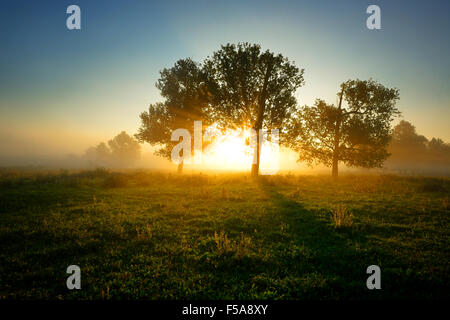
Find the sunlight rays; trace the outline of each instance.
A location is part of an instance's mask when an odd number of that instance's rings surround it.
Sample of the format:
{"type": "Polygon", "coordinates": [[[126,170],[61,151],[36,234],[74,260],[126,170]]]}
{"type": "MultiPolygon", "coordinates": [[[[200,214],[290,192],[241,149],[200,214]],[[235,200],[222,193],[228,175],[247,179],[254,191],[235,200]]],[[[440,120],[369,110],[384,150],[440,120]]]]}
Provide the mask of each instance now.
{"type": "MultiPolygon", "coordinates": [[[[251,130],[247,129],[243,130],[230,130],[223,134],[216,134],[213,143],[204,150],[203,157],[203,164],[212,169],[238,171],[245,171],[250,170],[254,153],[254,147],[252,143],[251,130]]],[[[278,170],[278,147],[273,143],[264,140],[261,151],[260,169],[278,170]]]]}

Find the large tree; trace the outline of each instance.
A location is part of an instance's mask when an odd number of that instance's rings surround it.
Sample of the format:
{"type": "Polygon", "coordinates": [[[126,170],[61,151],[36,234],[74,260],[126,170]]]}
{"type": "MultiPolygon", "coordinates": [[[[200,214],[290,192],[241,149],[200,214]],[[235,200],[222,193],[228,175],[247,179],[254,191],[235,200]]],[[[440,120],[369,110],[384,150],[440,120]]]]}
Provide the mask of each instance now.
{"type": "Polygon", "coordinates": [[[208,77],[209,99],[209,108],[208,113],[212,120],[221,128],[251,128],[256,131],[255,158],[252,168],[252,175],[259,175],[260,156],[261,150],[259,135],[261,129],[282,129],[286,121],[295,109],[296,103],[295,92],[303,83],[303,69],[300,69],[280,54],[277,55],[269,51],[262,51],[260,46],[255,44],[240,43],[236,44],[228,44],[223,46],[205,61],[205,71],[208,77]]]}
{"type": "Polygon", "coordinates": [[[373,80],[350,80],[341,84],[341,89],[339,93],[337,106],[318,99],[313,106],[305,106],[296,111],[287,127],[288,135],[285,135],[286,142],[291,148],[299,153],[299,160],[305,161],[310,164],[319,163],[332,167],[332,176],[337,178],[339,161],[349,166],[356,166],[369,168],[374,167],[380,167],[389,155],[387,148],[390,138],[390,123],[399,112],[395,105],[399,97],[398,89],[388,88],[373,80]]]}
{"type": "MultiPolygon", "coordinates": [[[[207,104],[208,91],[206,85],[205,76],[199,64],[188,58],[177,61],[173,67],[163,69],[160,73],[160,78],[157,82],[156,85],[165,101],[149,105],[149,110],[140,114],[141,126],[135,136],[140,142],[148,142],[150,145],[159,146],[155,153],[160,156],[170,159],[172,150],[178,141],[171,141],[172,132],[177,129],[186,129],[190,131],[192,142],[194,138],[193,133],[194,121],[202,121],[204,129],[209,123],[205,111],[207,104]]],[[[178,163],[178,172],[181,173],[183,168],[183,162],[178,163]]]]}

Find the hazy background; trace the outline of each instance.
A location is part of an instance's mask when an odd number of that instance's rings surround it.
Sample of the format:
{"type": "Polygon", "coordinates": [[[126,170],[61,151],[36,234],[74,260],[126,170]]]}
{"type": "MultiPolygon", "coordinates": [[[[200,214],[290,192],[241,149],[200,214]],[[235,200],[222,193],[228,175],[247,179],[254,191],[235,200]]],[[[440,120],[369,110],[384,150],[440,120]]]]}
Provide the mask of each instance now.
{"type": "MultiPolygon", "coordinates": [[[[161,100],[154,85],[162,68],[172,66],[178,59],[188,57],[200,61],[227,42],[249,41],[284,55],[305,70],[305,86],[298,91],[299,105],[310,104],[318,97],[334,103],[339,84],[350,78],[366,79],[372,77],[387,86],[399,88],[401,99],[398,106],[406,119],[416,126],[417,132],[428,138],[437,137],[450,141],[448,122],[450,117],[449,13],[450,5],[448,1],[172,1],[76,1],[81,9],[81,30],[66,29],[66,9],[73,1],[16,1],[1,1],[0,9],[0,166],[42,165],[58,166],[75,163],[87,148],[109,140],[122,131],[134,135],[139,125],[139,115],[149,104],[161,100]],[[367,30],[366,25],[366,9],[371,3],[381,6],[381,30],[367,30]]],[[[152,155],[149,146],[143,146],[143,156],[134,166],[164,167],[168,163],[152,155]]],[[[293,155],[282,157],[286,169],[298,168],[293,155]]]]}

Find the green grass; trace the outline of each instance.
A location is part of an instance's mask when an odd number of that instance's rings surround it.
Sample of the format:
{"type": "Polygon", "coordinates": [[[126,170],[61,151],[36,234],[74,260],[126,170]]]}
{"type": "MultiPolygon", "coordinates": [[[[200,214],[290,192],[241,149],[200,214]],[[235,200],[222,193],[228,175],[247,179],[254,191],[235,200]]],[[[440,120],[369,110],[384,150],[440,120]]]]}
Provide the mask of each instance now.
{"type": "Polygon", "coordinates": [[[0,180],[0,298],[85,299],[336,299],[449,298],[449,199],[450,183],[448,179],[390,176],[342,176],[337,183],[325,176],[304,176],[284,175],[263,177],[256,182],[243,174],[200,175],[183,175],[143,172],[113,173],[102,170],[73,173],[33,173],[3,170],[0,180]],[[381,267],[381,290],[367,290],[366,285],[366,268],[373,263],[381,267]],[[66,267],[73,264],[81,266],[81,290],[66,289],[66,267]],[[345,223],[336,222],[343,214],[345,223]]]}

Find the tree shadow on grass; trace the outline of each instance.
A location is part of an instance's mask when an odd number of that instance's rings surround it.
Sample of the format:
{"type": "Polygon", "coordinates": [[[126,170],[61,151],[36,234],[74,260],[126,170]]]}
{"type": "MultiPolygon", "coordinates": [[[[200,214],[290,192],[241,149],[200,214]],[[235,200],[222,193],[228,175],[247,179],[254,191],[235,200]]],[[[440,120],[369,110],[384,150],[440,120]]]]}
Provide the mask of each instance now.
{"type": "Polygon", "coordinates": [[[380,294],[367,289],[366,284],[367,277],[366,270],[369,265],[376,264],[379,260],[357,251],[354,246],[349,245],[348,235],[360,242],[366,241],[364,236],[348,230],[337,230],[316,211],[306,209],[301,204],[281,194],[277,186],[270,186],[261,179],[259,183],[260,190],[268,197],[269,205],[264,207],[267,211],[258,218],[258,235],[255,240],[257,250],[263,250],[255,255],[250,255],[239,261],[227,256],[218,257],[212,248],[204,251],[210,252],[210,262],[200,261],[200,263],[191,262],[200,274],[214,273],[212,288],[223,288],[225,296],[245,298],[309,299],[354,299],[376,297],[380,294]],[[239,293],[243,296],[234,296],[239,293]]]}
{"type": "MultiPolygon", "coordinates": [[[[289,226],[289,235],[295,244],[305,247],[311,254],[306,267],[300,268],[292,268],[294,273],[298,270],[298,274],[292,274],[291,277],[304,277],[302,273],[317,274],[325,281],[325,292],[321,289],[321,294],[326,294],[325,298],[337,299],[354,298],[376,297],[377,293],[373,291],[368,295],[366,284],[367,277],[366,268],[372,264],[376,264],[378,259],[374,257],[369,257],[362,252],[357,252],[355,247],[351,245],[348,236],[361,243],[367,241],[363,235],[355,233],[348,229],[337,230],[316,210],[308,210],[300,203],[286,197],[278,191],[278,187],[265,184],[263,180],[260,184],[261,189],[270,197],[274,206],[274,215],[278,216],[281,222],[289,226]]],[[[300,265],[305,261],[298,261],[300,265]]],[[[307,294],[315,298],[314,294],[307,294]]]]}
{"type": "MultiPolygon", "coordinates": [[[[309,272],[318,272],[325,281],[325,291],[321,291],[321,298],[328,299],[367,299],[418,298],[440,298],[446,291],[445,284],[427,279],[418,273],[408,272],[409,267],[382,247],[371,245],[367,238],[367,230],[361,231],[356,226],[338,229],[333,226],[326,215],[318,210],[308,210],[300,203],[281,194],[279,187],[271,185],[261,179],[259,183],[261,189],[271,200],[274,206],[272,217],[278,219],[289,226],[289,234],[295,243],[302,245],[312,251],[312,257],[307,261],[310,266],[309,272]],[[369,276],[366,272],[367,267],[374,264],[381,266],[382,280],[382,290],[367,290],[366,281],[369,276]]],[[[293,268],[293,277],[300,277],[305,268],[293,268]]],[[[314,286],[309,289],[315,291],[314,286]]],[[[313,294],[309,296],[318,297],[313,294]]]]}

